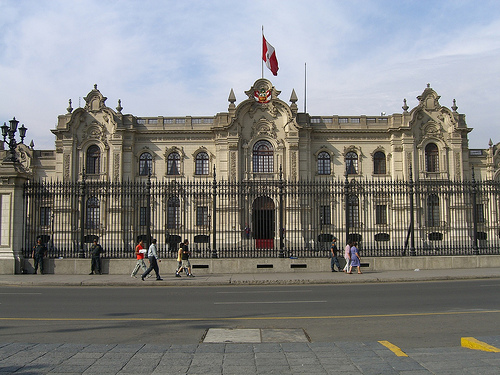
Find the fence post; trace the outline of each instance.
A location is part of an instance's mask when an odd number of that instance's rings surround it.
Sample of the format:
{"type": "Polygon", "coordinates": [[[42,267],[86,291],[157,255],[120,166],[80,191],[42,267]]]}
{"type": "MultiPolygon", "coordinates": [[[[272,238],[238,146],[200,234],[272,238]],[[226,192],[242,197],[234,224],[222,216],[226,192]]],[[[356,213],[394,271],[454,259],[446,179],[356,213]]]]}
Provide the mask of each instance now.
{"type": "Polygon", "coordinates": [[[146,195],[147,203],[146,201],[147,206],[146,217],[147,233],[146,233],[148,241],[148,246],[151,245],[151,171],[150,169],[148,176],[148,178],[146,186],[146,195]]]}
{"type": "Polygon", "coordinates": [[[413,177],[412,166],[411,163],[409,168],[410,176],[410,228],[410,256],[416,256],[415,244],[414,239],[414,184],[413,177]]]}
{"type": "Polygon", "coordinates": [[[477,203],[476,205],[477,199],[477,187],[475,177],[474,168],[472,165],[472,204],[473,226],[473,255],[479,255],[478,243],[477,224],[477,203]]]}
{"type": "Polygon", "coordinates": [[[279,258],[284,258],[284,236],[283,215],[283,193],[284,185],[283,178],[282,167],[280,164],[279,181],[279,203],[280,207],[279,212],[279,225],[280,241],[279,258]]]}
{"type": "Polygon", "coordinates": [[[86,186],[85,169],[83,169],[82,174],[82,181],[80,185],[80,198],[81,196],[80,205],[80,241],[79,258],[85,258],[85,252],[84,248],[85,238],[85,211],[86,213],[85,206],[86,186]]]}
{"type": "Polygon", "coordinates": [[[217,204],[216,206],[217,189],[216,172],[216,168],[214,164],[213,169],[213,189],[212,198],[213,202],[212,215],[213,224],[212,243],[212,258],[218,258],[216,246],[216,232],[217,230],[216,225],[217,221],[216,212],[217,204]]]}
{"type": "Polygon", "coordinates": [[[349,188],[348,173],[347,168],[346,166],[345,175],[344,193],[345,197],[345,212],[346,232],[346,244],[350,242],[350,235],[349,230],[350,232],[349,223],[349,188]]]}

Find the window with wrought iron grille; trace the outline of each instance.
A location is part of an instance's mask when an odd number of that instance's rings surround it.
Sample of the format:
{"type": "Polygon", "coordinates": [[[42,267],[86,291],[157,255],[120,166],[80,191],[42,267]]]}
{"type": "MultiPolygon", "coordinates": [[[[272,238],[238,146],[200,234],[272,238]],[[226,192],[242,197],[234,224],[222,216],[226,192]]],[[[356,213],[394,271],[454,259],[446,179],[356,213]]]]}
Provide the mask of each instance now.
{"type": "Polygon", "coordinates": [[[84,171],[88,174],[99,174],[100,172],[100,150],[98,146],[95,145],[91,145],[87,150],[86,155],[86,171],[84,171]]]}
{"type": "Polygon", "coordinates": [[[196,225],[199,226],[207,226],[208,224],[208,207],[206,206],[198,206],[196,210],[196,225]]]}
{"type": "Polygon", "coordinates": [[[379,151],[374,154],[373,158],[374,166],[374,174],[386,174],[386,157],[384,152],[379,151]]]}
{"type": "Polygon", "coordinates": [[[150,153],[146,152],[145,152],[140,155],[139,162],[139,175],[143,176],[147,176],[151,174],[152,172],[152,157],[150,153]]]}
{"type": "Polygon", "coordinates": [[[178,197],[171,197],[168,199],[167,208],[167,228],[173,229],[174,228],[178,228],[180,225],[180,201],[178,197]]]}
{"type": "Polygon", "coordinates": [[[140,207],[140,211],[139,224],[141,226],[147,226],[148,224],[147,220],[148,216],[148,208],[146,207],[140,207]]]}
{"type": "Polygon", "coordinates": [[[483,204],[476,204],[476,222],[479,223],[485,223],[484,206],[483,204]]]}
{"type": "Polygon", "coordinates": [[[330,154],[327,152],[323,151],[318,154],[318,162],[317,160],[318,166],[318,174],[321,175],[330,175],[331,173],[331,161],[330,154]]]}
{"type": "Polygon", "coordinates": [[[439,153],[437,145],[433,143],[429,143],[425,148],[425,152],[426,170],[428,172],[439,172],[439,153]]]}
{"type": "Polygon", "coordinates": [[[253,148],[253,173],[272,173],[274,170],[274,153],[273,148],[270,142],[263,140],[256,142],[253,148]]]}
{"type": "Polygon", "coordinates": [[[440,222],[440,218],[439,197],[435,194],[430,194],[427,199],[427,226],[430,227],[438,227],[440,222]]]}
{"type": "Polygon", "coordinates": [[[387,205],[376,205],[376,220],[375,224],[381,225],[383,224],[387,224],[387,205]]]}
{"type": "Polygon", "coordinates": [[[358,174],[358,156],[356,152],[351,151],[346,154],[345,158],[346,166],[346,170],[348,175],[353,174],[358,174]]]}
{"type": "Polygon", "coordinates": [[[330,225],[331,223],[331,207],[328,205],[322,205],[324,206],[320,206],[320,224],[323,225],[330,225]]]}
{"type": "Polygon", "coordinates": [[[359,198],[355,195],[350,195],[348,199],[348,218],[349,226],[352,227],[359,227],[359,198]]]}
{"type": "Polygon", "coordinates": [[[40,207],[40,226],[44,226],[46,227],[50,226],[51,218],[51,207],[40,207]]]}
{"type": "Polygon", "coordinates": [[[95,229],[99,228],[100,220],[100,206],[99,199],[96,197],[89,197],[87,201],[86,210],[86,225],[85,225],[87,229],[95,229]]]}
{"type": "Polygon", "coordinates": [[[201,152],[196,155],[195,166],[195,174],[198,175],[208,175],[209,173],[209,157],[207,153],[205,152],[201,152]]]}

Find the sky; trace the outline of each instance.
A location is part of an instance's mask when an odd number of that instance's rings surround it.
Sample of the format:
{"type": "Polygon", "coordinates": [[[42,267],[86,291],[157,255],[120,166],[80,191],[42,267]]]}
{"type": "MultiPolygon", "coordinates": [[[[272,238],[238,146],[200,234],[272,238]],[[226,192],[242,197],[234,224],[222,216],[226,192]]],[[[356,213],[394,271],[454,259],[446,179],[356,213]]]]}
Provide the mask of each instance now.
{"type": "Polygon", "coordinates": [[[415,1],[398,0],[348,1],[324,0],[251,1],[89,0],[0,0],[0,124],[14,117],[28,128],[25,144],[34,139],[35,149],[54,149],[55,136],[49,130],[56,128],[58,115],[65,114],[70,98],[74,108],[84,105],[84,98],[97,84],[109,107],[115,108],[121,98],[122,112],[140,116],[211,116],[228,110],[228,95],[233,88],[238,104],[246,99],[245,93],[261,75],[262,26],[267,41],[274,46],[280,68],[276,78],[265,67],[264,74],[281,93],[280,98],[288,103],[293,88],[297,94],[299,111],[304,111],[305,95],[307,112],[315,116],[350,116],[400,113],[405,97],[411,109],[418,104],[417,98],[429,84],[441,96],[440,104],[450,108],[454,99],[472,131],[469,135],[469,147],[487,149],[490,137],[495,144],[500,142],[499,120],[495,117],[500,101],[500,1],[425,0],[415,1]],[[305,64],[307,64],[307,89],[305,85],[305,64]]]}

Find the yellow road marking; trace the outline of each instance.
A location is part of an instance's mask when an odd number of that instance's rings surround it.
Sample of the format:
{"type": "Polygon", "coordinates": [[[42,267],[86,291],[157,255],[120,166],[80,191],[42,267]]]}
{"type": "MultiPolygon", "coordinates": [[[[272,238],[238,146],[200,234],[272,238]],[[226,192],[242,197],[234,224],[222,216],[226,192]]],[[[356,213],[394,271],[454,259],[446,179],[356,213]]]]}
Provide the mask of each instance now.
{"type": "Polygon", "coordinates": [[[401,357],[408,357],[408,355],[402,351],[399,347],[393,344],[388,341],[382,340],[384,341],[377,341],[381,344],[386,347],[393,352],[396,356],[401,357]]]}
{"type": "MultiPolygon", "coordinates": [[[[425,316],[477,314],[500,313],[500,310],[487,310],[483,311],[463,311],[451,312],[429,313],[388,314],[379,314],[339,316],[308,316],[274,317],[219,317],[207,318],[209,317],[195,318],[189,318],[185,317],[179,318],[140,318],[141,321],[225,321],[248,320],[291,320],[314,319],[341,319],[364,318],[406,317],[412,317],[425,316]]],[[[0,317],[0,321],[137,321],[138,318],[135,316],[130,318],[39,318],[5,317],[0,317]]]]}
{"type": "Polygon", "coordinates": [[[464,347],[471,349],[484,351],[491,352],[500,352],[500,349],[478,340],[473,337],[462,337],[461,340],[461,346],[464,347]]]}

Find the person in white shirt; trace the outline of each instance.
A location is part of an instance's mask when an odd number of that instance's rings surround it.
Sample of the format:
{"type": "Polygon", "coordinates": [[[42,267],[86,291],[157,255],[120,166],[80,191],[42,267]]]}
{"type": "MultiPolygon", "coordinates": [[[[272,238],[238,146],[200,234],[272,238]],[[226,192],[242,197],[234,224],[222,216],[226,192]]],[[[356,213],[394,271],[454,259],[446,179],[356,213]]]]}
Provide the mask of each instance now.
{"type": "Polygon", "coordinates": [[[141,277],[141,278],[143,282],[145,278],[153,269],[155,272],[156,276],[156,280],[159,281],[163,280],[160,276],[158,262],[161,262],[161,259],[158,258],[156,243],[156,239],[152,239],[151,244],[148,250],[148,257],[150,265],[148,269],[143,273],[141,277]]]}

